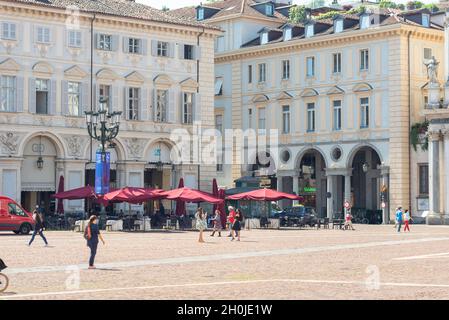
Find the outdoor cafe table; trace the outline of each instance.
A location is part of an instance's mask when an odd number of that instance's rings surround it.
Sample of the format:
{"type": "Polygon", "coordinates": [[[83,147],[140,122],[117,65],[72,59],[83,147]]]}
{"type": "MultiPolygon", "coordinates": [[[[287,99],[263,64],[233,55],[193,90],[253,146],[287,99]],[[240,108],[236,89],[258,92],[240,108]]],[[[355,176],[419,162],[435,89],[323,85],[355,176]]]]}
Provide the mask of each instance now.
{"type": "Polygon", "coordinates": [[[151,218],[145,217],[143,221],[142,219],[136,220],[134,221],[134,225],[139,225],[140,231],[144,231],[149,230],[147,231],[151,230],[151,218]]]}

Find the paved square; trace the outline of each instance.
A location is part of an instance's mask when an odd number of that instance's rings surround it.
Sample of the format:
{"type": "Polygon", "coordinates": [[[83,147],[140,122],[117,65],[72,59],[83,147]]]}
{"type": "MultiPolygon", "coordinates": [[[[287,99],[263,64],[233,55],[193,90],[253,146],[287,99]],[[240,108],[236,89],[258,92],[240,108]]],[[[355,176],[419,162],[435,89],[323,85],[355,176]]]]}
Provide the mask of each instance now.
{"type": "Polygon", "coordinates": [[[206,244],[197,243],[198,234],[193,232],[109,233],[104,233],[106,246],[100,245],[97,257],[97,270],[86,270],[89,252],[81,233],[68,232],[47,232],[46,236],[52,246],[46,248],[38,237],[32,247],[27,246],[28,236],[17,236],[10,233],[0,233],[0,256],[9,267],[4,272],[10,277],[10,286],[6,293],[0,295],[0,299],[449,299],[449,277],[447,269],[449,258],[449,226],[412,226],[412,232],[407,234],[394,232],[393,226],[378,226],[356,225],[357,231],[325,230],[260,230],[242,231],[242,242],[232,242],[226,237],[221,238],[205,236],[206,244]]]}

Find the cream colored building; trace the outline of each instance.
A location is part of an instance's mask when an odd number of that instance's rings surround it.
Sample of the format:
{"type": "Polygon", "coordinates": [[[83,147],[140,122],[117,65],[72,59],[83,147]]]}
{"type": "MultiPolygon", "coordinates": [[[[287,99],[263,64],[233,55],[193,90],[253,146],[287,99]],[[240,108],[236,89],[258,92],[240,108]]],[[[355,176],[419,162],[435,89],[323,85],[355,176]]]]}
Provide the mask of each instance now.
{"type": "MultiPolygon", "coordinates": [[[[255,163],[257,152],[247,155],[248,163],[235,163],[227,170],[222,183],[230,187],[233,179],[250,175],[261,176],[274,175],[279,189],[304,195],[307,205],[314,206],[321,217],[343,212],[344,201],[349,201],[353,207],[377,211],[383,210],[381,219],[384,223],[394,218],[395,207],[411,208],[412,214],[418,215],[418,179],[417,155],[412,152],[410,141],[410,126],[421,117],[425,93],[422,89],[426,82],[427,75],[423,60],[429,53],[440,59],[443,55],[443,26],[433,22],[429,11],[423,10],[401,14],[386,11],[368,12],[358,15],[342,14],[326,20],[309,20],[303,24],[287,24],[289,6],[278,1],[236,1],[207,4],[196,8],[196,18],[221,27],[226,33],[217,40],[215,61],[216,93],[215,103],[216,117],[225,119],[222,123],[228,128],[278,129],[280,136],[278,149],[272,151],[269,166],[255,163]],[[386,199],[381,196],[382,188],[385,192],[386,199]]],[[[192,17],[192,9],[175,12],[184,17],[192,17]]]]}
{"type": "MultiPolygon", "coordinates": [[[[221,33],[217,28],[167,15],[161,11],[127,0],[108,0],[106,5],[99,1],[81,0],[72,7],[73,2],[68,0],[30,1],[2,1],[0,3],[0,69],[1,89],[0,112],[0,194],[9,196],[24,204],[26,210],[43,201],[48,206],[50,194],[55,192],[62,175],[65,179],[65,190],[94,183],[94,161],[98,143],[91,143],[86,129],[84,111],[98,108],[100,98],[106,98],[109,111],[123,111],[119,135],[115,141],[115,148],[111,148],[111,187],[142,186],[170,188],[176,186],[180,177],[184,177],[187,186],[197,187],[199,177],[201,190],[209,190],[216,171],[213,165],[201,165],[198,178],[198,163],[173,164],[173,155],[178,152],[170,138],[171,130],[182,128],[192,131],[192,122],[200,120],[203,128],[214,128],[213,84],[214,80],[214,38],[221,33]],[[38,158],[43,159],[43,168],[36,167],[38,158]]],[[[84,201],[66,201],[65,211],[84,211],[84,201]]]]}
{"type": "MultiPolygon", "coordinates": [[[[449,14],[443,12],[434,15],[435,20],[444,26],[444,52],[443,56],[435,56],[435,60],[428,59],[424,61],[429,68],[429,77],[422,90],[426,98],[420,113],[420,121],[426,120],[428,124],[427,136],[421,135],[421,139],[427,138],[428,150],[424,151],[420,150],[419,159],[421,166],[427,166],[428,170],[428,183],[429,197],[427,201],[423,203],[428,211],[428,215],[426,219],[428,224],[445,224],[449,223],[449,109],[449,23],[449,14]],[[432,72],[437,73],[432,76],[432,72]]],[[[447,6],[448,2],[441,2],[447,6]]]]}

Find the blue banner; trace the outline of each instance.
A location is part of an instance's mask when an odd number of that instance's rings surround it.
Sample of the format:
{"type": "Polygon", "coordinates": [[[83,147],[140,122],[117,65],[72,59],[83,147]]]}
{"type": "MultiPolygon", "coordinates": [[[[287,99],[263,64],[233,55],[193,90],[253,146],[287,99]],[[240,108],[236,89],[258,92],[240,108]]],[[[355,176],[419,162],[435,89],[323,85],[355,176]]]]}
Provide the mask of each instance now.
{"type": "Polygon", "coordinates": [[[96,157],[95,183],[95,190],[96,194],[100,194],[102,195],[108,193],[110,190],[110,152],[102,153],[97,150],[96,157]]]}

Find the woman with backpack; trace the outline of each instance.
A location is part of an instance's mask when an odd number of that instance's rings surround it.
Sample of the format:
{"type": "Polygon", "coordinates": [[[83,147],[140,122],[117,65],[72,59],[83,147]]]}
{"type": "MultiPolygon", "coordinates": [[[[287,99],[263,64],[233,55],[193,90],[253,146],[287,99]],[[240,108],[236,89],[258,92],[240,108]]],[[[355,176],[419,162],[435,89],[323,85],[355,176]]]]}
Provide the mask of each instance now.
{"type": "Polygon", "coordinates": [[[105,242],[100,232],[98,225],[98,221],[97,216],[94,215],[90,217],[89,222],[85,230],[84,236],[87,241],[87,245],[90,249],[91,252],[89,262],[89,269],[96,269],[95,265],[94,265],[99,239],[102,241],[103,245],[105,245],[105,242]]]}
{"type": "MultiPolygon", "coordinates": [[[[240,241],[241,227],[241,223],[243,220],[243,215],[240,210],[241,209],[237,209],[235,213],[235,220],[232,226],[232,229],[237,237],[237,241],[240,241]]],[[[231,240],[231,241],[235,240],[235,239],[234,235],[231,240]]]]}
{"type": "Polygon", "coordinates": [[[43,233],[44,225],[43,217],[41,213],[38,212],[38,206],[36,206],[36,210],[33,211],[33,215],[32,217],[35,222],[35,225],[33,233],[28,245],[30,247],[34,240],[36,235],[39,234],[43,240],[45,244],[45,246],[49,246],[46,238],[43,233]]]}

